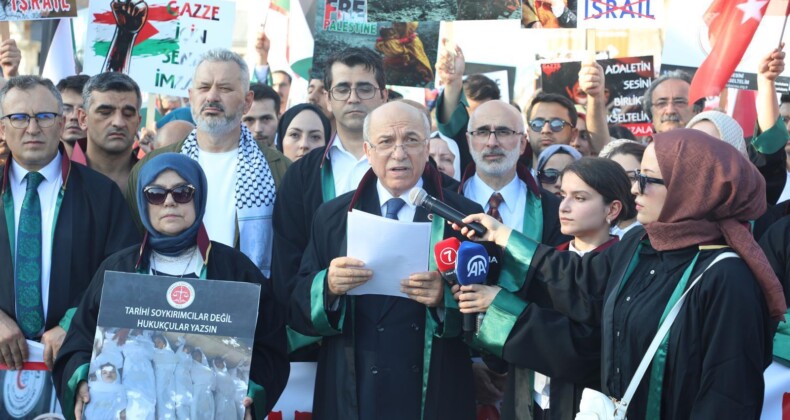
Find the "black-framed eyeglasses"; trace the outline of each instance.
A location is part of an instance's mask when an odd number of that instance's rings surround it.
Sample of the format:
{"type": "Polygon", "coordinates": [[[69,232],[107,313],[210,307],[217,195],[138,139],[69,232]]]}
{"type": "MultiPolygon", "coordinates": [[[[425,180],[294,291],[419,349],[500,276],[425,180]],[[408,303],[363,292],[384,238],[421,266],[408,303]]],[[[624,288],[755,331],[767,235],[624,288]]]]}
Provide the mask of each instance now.
{"type": "Polygon", "coordinates": [[[330,96],[335,100],[344,101],[349,99],[353,90],[360,100],[366,100],[374,98],[377,92],[380,91],[379,87],[369,84],[362,84],[352,88],[353,87],[342,85],[336,86],[329,90],[330,96]]]}
{"type": "Polygon", "coordinates": [[[562,131],[565,125],[571,126],[570,123],[559,118],[553,118],[549,119],[541,118],[536,118],[528,122],[530,129],[536,132],[540,132],[542,130],[546,123],[548,123],[551,131],[556,133],[562,131]]]}
{"type": "Polygon", "coordinates": [[[1,119],[8,119],[12,127],[20,129],[28,127],[31,119],[35,119],[39,127],[44,128],[52,127],[60,114],[53,112],[41,112],[33,115],[21,113],[8,114],[0,118],[1,119]]]}
{"type": "Polygon", "coordinates": [[[370,142],[368,142],[370,148],[377,152],[379,155],[386,156],[392,154],[398,146],[407,154],[416,154],[423,150],[427,144],[427,140],[407,139],[400,144],[390,140],[383,141],[375,145],[370,142]]]}
{"type": "Polygon", "coordinates": [[[191,202],[194,196],[195,191],[195,187],[191,185],[182,185],[170,189],[162,188],[164,187],[152,186],[146,187],[143,192],[145,198],[147,202],[153,205],[161,205],[166,201],[168,194],[172,196],[174,201],[179,204],[185,204],[191,202]]]}
{"type": "Polygon", "coordinates": [[[639,190],[640,194],[644,194],[647,183],[654,184],[665,185],[664,180],[662,179],[649,177],[642,174],[640,170],[634,170],[636,177],[636,181],[638,182],[639,190]]]}
{"type": "Polygon", "coordinates": [[[553,169],[548,169],[538,170],[538,180],[543,184],[547,184],[552,185],[556,184],[559,179],[561,175],[561,170],[553,169]]]}
{"type": "Polygon", "coordinates": [[[488,141],[492,132],[497,140],[502,140],[511,137],[511,136],[525,134],[511,129],[503,128],[499,128],[494,130],[484,129],[480,129],[467,132],[474,140],[483,141],[488,141]]]}

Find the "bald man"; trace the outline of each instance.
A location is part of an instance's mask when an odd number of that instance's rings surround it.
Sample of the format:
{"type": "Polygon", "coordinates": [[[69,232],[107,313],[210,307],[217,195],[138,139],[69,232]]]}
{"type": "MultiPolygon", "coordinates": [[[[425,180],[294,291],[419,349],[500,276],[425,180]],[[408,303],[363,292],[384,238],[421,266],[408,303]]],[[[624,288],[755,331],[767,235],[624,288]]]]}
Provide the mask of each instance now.
{"type": "MultiPolygon", "coordinates": [[[[373,275],[364,262],[346,255],[346,232],[349,209],[407,222],[429,222],[427,211],[410,204],[407,196],[412,188],[419,187],[465,214],[481,212],[480,206],[442,187],[440,173],[428,163],[428,141],[430,125],[427,116],[411,105],[401,102],[391,102],[376,108],[365,119],[363,125],[363,148],[371,167],[356,189],[321,205],[315,213],[311,237],[305,251],[290,302],[290,327],[303,334],[322,337],[313,410],[315,418],[394,419],[471,419],[475,417],[472,375],[468,351],[460,338],[460,314],[449,290],[435,269],[413,274],[408,279],[392,278],[387,280],[400,282],[402,296],[361,295],[349,296],[349,291],[369,281],[373,275]]],[[[434,242],[458,234],[439,220],[434,220],[431,237],[434,242]]],[[[370,232],[370,240],[388,241],[375,232],[370,232]]]]}

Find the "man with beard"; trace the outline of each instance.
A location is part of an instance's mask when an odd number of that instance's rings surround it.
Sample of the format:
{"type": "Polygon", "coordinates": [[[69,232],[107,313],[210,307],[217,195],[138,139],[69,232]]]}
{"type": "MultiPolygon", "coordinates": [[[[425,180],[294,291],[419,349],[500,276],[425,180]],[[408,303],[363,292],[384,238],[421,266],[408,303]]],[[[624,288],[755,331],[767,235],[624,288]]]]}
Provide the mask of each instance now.
{"type": "Polygon", "coordinates": [[[563,144],[568,145],[575,140],[578,135],[577,123],[578,114],[572,102],[567,98],[561,95],[540,92],[532,99],[526,113],[529,130],[529,141],[533,151],[533,164],[537,164],[537,159],[544,148],[556,144],[563,144]]]}
{"type": "Polygon", "coordinates": [[[79,120],[79,111],[83,106],[82,92],[90,77],[86,75],[76,75],[74,76],[69,76],[59,81],[56,87],[61,94],[63,99],[64,109],[63,116],[65,125],[61,139],[68,154],[74,161],[73,151],[75,147],[80,148],[78,152],[78,163],[86,164],[84,153],[87,147],[86,141],[87,133],[80,127],[79,120]]]}
{"type": "Polygon", "coordinates": [[[256,142],[269,147],[274,147],[275,143],[275,136],[278,124],[280,104],[280,96],[270,87],[261,83],[250,83],[250,89],[253,93],[253,103],[248,112],[243,116],[242,121],[252,133],[256,142]]]}
{"type": "MultiPolygon", "coordinates": [[[[251,132],[242,122],[242,116],[249,111],[254,100],[254,93],[250,91],[249,70],[245,61],[237,54],[225,49],[213,49],[204,54],[196,65],[189,96],[196,127],[184,141],[150,152],[134,169],[128,183],[128,194],[131,207],[137,209],[135,194],[139,170],[151,157],[168,152],[182,153],[199,162],[208,180],[208,204],[203,220],[209,238],[238,249],[250,258],[267,278],[271,276],[272,216],[277,188],[289,164],[288,159],[272,148],[257,144],[251,132]]],[[[138,226],[142,226],[136,214],[138,226]]]]}
{"type": "Polygon", "coordinates": [[[132,151],[136,133],[141,121],[140,109],[142,104],[141,92],[135,81],[125,74],[114,72],[107,72],[91,77],[86,84],[83,91],[83,107],[78,110],[80,127],[87,133],[87,144],[86,157],[88,166],[113,180],[122,190],[128,181],[130,173],[137,160],[132,151]]]}
{"type": "Polygon", "coordinates": [[[691,78],[687,73],[680,71],[674,71],[665,74],[653,81],[651,85],[646,91],[643,98],[643,108],[652,122],[655,132],[659,133],[678,128],[684,128],[693,117],[704,109],[705,102],[704,97],[693,104],[689,103],[689,91],[691,83],[691,78]]]}

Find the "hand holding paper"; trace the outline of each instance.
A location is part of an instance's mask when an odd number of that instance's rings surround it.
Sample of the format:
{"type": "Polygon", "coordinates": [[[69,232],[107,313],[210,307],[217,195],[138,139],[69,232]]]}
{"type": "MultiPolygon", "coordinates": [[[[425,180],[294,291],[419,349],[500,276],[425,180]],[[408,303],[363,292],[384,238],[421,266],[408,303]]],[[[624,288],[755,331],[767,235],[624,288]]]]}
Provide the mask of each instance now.
{"type": "Polygon", "coordinates": [[[2,311],[0,311],[0,369],[20,370],[23,366],[23,362],[28,359],[28,347],[24,336],[15,321],[2,311]]]}

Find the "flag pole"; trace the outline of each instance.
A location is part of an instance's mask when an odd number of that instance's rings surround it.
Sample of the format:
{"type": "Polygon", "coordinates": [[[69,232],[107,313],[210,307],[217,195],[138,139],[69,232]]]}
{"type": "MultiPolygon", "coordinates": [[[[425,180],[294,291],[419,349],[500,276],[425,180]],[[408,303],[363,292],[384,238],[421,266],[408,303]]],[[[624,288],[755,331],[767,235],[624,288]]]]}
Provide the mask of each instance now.
{"type": "Polygon", "coordinates": [[[788,22],[788,17],[790,17],[790,1],[788,1],[788,5],[786,10],[784,23],[783,24],[781,33],[779,39],[779,47],[781,50],[782,46],[782,42],[784,35],[785,30],[788,22]]]}

